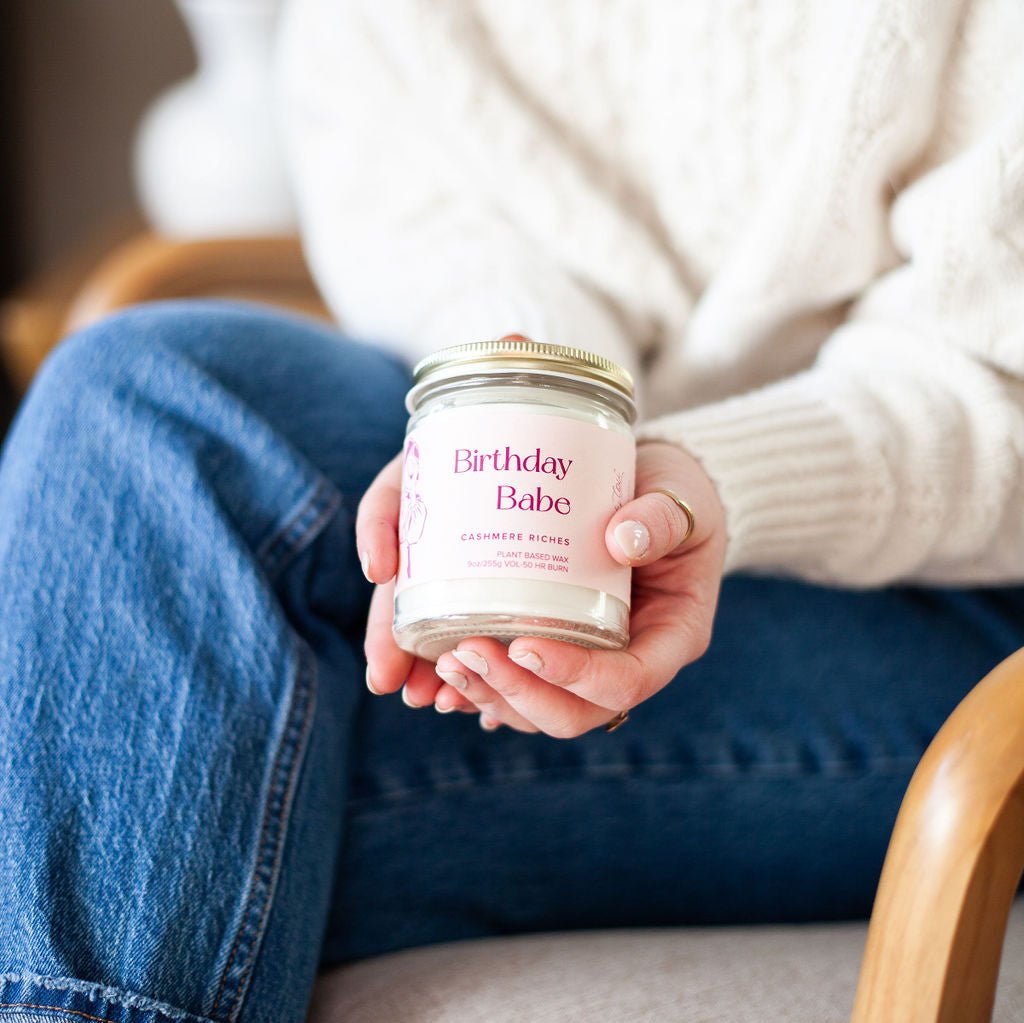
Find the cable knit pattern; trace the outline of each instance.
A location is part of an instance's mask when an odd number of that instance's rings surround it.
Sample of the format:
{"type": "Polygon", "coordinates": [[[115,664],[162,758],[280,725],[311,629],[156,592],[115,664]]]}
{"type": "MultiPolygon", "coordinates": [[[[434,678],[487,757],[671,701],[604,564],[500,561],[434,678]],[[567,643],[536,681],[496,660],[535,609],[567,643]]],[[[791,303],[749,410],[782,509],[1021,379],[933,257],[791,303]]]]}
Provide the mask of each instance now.
{"type": "Polygon", "coordinates": [[[701,460],[722,496],[729,534],[728,567],[781,572],[841,585],[872,585],[906,579],[970,583],[1024,579],[1024,60],[1024,8],[1013,0],[692,0],[292,0],[282,55],[284,109],[294,176],[312,266],[342,325],[414,359],[435,347],[520,331],[540,339],[591,348],[623,363],[637,375],[646,416],[639,435],[679,443],[701,460]]]}

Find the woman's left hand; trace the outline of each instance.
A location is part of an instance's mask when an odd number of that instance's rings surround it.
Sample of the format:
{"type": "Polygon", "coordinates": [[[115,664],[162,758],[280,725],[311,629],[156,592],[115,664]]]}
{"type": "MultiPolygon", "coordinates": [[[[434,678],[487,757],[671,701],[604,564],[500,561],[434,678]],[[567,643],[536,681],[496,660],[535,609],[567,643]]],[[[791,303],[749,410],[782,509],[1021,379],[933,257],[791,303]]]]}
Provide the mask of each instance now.
{"type": "Polygon", "coordinates": [[[699,658],[708,647],[723,570],[726,542],[724,513],[712,482],[695,459],[677,446],[661,443],[643,443],[638,447],[636,498],[617,511],[607,526],[605,540],[613,559],[634,566],[629,646],[619,651],[590,650],[570,643],[532,637],[515,639],[508,648],[493,639],[469,638],[439,659],[436,671],[443,684],[417,671],[406,682],[407,701],[421,706],[433,702],[438,710],[479,710],[485,729],[504,724],[522,731],[540,731],[560,739],[578,736],[635,707],[667,685],[683,666],[699,658]],[[695,525],[692,534],[681,543],[688,525],[687,514],[657,488],[671,489],[693,509],[695,525]]]}

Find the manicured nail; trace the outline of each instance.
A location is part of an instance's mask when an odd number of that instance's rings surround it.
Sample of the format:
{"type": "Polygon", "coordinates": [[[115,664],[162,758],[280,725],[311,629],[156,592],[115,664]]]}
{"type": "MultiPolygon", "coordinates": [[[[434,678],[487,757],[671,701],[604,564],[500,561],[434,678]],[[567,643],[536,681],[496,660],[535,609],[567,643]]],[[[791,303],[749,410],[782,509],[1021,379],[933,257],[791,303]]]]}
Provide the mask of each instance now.
{"type": "Polygon", "coordinates": [[[436,674],[448,684],[459,690],[464,690],[468,685],[468,680],[466,676],[458,672],[436,669],[436,674]]]}
{"type": "Polygon", "coordinates": [[[628,559],[633,560],[641,558],[647,551],[650,545],[650,535],[646,527],[642,523],[632,520],[628,520],[621,523],[614,529],[613,534],[615,541],[628,559]]]}
{"type": "Polygon", "coordinates": [[[479,723],[480,726],[483,730],[491,732],[496,730],[500,725],[500,721],[483,715],[480,716],[479,723]]]}
{"type": "Polygon", "coordinates": [[[437,712],[443,714],[447,714],[452,712],[457,708],[454,706],[446,706],[442,707],[435,702],[434,707],[437,712]]]}
{"type": "Polygon", "coordinates": [[[515,663],[529,671],[536,673],[544,666],[541,657],[534,651],[528,649],[509,653],[509,658],[515,663]]]}
{"type": "Polygon", "coordinates": [[[402,702],[407,706],[414,709],[419,709],[421,705],[412,702],[408,692],[407,686],[403,686],[401,693],[402,702]]]}
{"type": "Polygon", "coordinates": [[[377,695],[382,695],[374,686],[372,679],[371,679],[369,666],[367,664],[365,679],[367,687],[372,694],[377,695]]]}
{"type": "Polygon", "coordinates": [[[484,657],[472,650],[460,650],[456,649],[451,651],[452,655],[470,670],[483,677],[487,676],[489,669],[487,662],[484,657]]]}
{"type": "Polygon", "coordinates": [[[373,581],[370,576],[370,555],[369,551],[364,549],[360,554],[360,560],[362,571],[367,580],[371,582],[373,581]]]}

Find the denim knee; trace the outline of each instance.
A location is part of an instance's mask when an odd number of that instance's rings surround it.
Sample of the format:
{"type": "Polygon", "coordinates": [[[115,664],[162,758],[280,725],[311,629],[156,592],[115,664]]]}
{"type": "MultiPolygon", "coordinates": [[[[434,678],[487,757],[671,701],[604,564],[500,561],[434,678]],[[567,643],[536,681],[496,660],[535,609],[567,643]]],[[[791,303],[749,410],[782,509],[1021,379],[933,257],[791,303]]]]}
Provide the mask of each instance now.
{"type": "Polygon", "coordinates": [[[214,300],[181,300],[141,305],[115,314],[65,339],[43,366],[26,404],[44,406],[46,418],[79,420],[90,402],[119,407],[138,405],[141,388],[151,413],[188,417],[196,405],[216,403],[222,410],[235,400],[234,426],[239,427],[247,409],[342,488],[360,491],[386,460],[401,446],[406,416],[403,399],[410,382],[407,368],[380,347],[344,337],[328,324],[297,315],[245,303],[214,300]],[[356,434],[363,439],[357,447],[347,441],[356,434]]]}
{"type": "MultiPolygon", "coordinates": [[[[63,339],[48,356],[37,373],[19,413],[11,439],[17,440],[19,421],[30,418],[37,431],[42,422],[64,426],[47,439],[53,442],[86,441],[90,439],[89,432],[76,430],[76,425],[90,419],[88,409],[103,409],[107,416],[115,416],[118,399],[130,399],[139,375],[136,371],[145,364],[152,366],[173,350],[175,337],[182,331],[182,313],[187,310],[187,303],[177,303],[154,309],[138,307],[118,312],[63,339]]],[[[173,359],[165,358],[161,373],[174,374],[173,359]]]]}
{"type": "Polygon", "coordinates": [[[72,411],[84,397],[109,397],[120,388],[130,388],[131,369],[145,363],[151,364],[163,355],[168,363],[165,371],[173,372],[174,359],[167,356],[183,356],[197,335],[234,334],[248,322],[253,325],[264,323],[271,314],[252,308],[225,302],[178,300],[136,306],[118,311],[68,336],[59,343],[40,368],[27,397],[28,402],[42,400],[48,409],[72,411]]]}

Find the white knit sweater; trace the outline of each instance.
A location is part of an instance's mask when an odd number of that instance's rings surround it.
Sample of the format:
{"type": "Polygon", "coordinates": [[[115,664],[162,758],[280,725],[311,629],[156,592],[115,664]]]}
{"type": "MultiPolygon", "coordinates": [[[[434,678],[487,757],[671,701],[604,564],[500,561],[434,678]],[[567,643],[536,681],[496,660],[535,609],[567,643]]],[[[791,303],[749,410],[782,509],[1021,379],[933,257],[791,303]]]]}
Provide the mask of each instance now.
{"type": "Polygon", "coordinates": [[[300,210],[313,269],[343,328],[414,358],[434,348],[513,332],[602,352],[635,371],[647,417],[640,436],[672,440],[694,453],[716,483],[727,514],[729,568],[775,571],[842,585],[872,585],[902,579],[960,582],[1024,580],[1024,4],[1013,0],[293,0],[283,46],[285,116],[300,210]]]}

